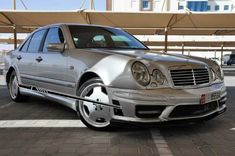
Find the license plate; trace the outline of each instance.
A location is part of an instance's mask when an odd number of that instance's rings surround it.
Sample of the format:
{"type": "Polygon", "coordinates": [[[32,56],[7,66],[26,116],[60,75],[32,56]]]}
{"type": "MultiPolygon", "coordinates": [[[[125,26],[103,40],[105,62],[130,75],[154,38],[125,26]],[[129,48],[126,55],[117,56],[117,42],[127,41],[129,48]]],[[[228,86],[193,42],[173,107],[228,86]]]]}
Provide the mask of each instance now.
{"type": "Polygon", "coordinates": [[[212,101],[220,99],[220,92],[213,92],[215,93],[211,93],[211,99],[212,101]]]}

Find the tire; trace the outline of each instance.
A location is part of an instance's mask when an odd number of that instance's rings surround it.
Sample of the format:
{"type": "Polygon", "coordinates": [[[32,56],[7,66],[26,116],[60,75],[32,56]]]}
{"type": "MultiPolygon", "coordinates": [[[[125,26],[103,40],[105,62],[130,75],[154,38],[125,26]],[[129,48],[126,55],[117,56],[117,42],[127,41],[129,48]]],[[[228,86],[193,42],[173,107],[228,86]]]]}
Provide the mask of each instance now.
{"type": "Polygon", "coordinates": [[[28,96],[25,96],[21,94],[19,89],[17,76],[15,71],[13,71],[10,76],[9,82],[8,85],[10,96],[13,101],[18,102],[22,102],[27,100],[28,98],[28,96]]]}
{"type": "MultiPolygon", "coordinates": [[[[101,130],[101,131],[105,130],[109,130],[112,126],[111,125],[111,108],[109,107],[89,102],[82,101],[78,101],[77,104],[77,112],[80,117],[82,122],[89,128],[96,130],[101,130]]],[[[99,102],[109,103],[109,99],[108,94],[103,83],[101,79],[97,78],[93,78],[84,83],[79,89],[77,95],[84,98],[88,98],[95,101],[101,101],[99,102]]]]}

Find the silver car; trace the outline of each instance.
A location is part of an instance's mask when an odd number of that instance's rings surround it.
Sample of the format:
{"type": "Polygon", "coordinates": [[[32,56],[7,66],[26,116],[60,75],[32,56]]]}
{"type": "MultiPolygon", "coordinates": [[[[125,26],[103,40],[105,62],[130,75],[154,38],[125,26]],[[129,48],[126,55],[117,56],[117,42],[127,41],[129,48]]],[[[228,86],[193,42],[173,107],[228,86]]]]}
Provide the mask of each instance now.
{"type": "Polygon", "coordinates": [[[53,100],[70,107],[78,113],[83,123],[88,127],[99,130],[103,130],[111,127],[114,121],[122,121],[144,123],[150,123],[190,119],[201,119],[210,118],[225,112],[226,90],[223,79],[224,79],[223,73],[219,65],[213,61],[201,58],[161,53],[152,51],[134,37],[121,29],[102,26],[90,25],[66,24],[56,24],[37,29],[15,50],[9,53],[5,59],[5,68],[6,78],[11,98],[16,102],[25,100],[29,96],[33,95],[53,100]]]}

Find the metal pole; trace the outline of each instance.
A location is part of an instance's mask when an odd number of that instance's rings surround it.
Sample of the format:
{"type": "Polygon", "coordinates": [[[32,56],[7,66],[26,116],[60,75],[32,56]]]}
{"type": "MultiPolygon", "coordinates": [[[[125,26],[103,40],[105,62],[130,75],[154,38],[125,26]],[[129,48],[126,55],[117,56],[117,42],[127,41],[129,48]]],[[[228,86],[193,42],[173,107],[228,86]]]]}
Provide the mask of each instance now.
{"type": "Polygon", "coordinates": [[[90,0],[90,10],[94,10],[94,0],[90,0]]]}
{"type": "Polygon", "coordinates": [[[168,49],[168,28],[166,26],[165,31],[165,47],[164,52],[167,53],[168,49]]]}
{"type": "MultiPolygon", "coordinates": [[[[17,47],[17,33],[15,24],[13,25],[13,29],[14,43],[14,49],[18,48],[17,47]]],[[[16,10],[16,0],[13,0],[13,10],[16,10]]]]}
{"type": "Polygon", "coordinates": [[[13,10],[16,10],[16,0],[13,0],[13,10]]]}
{"type": "Polygon", "coordinates": [[[222,44],[221,47],[221,66],[222,68],[223,58],[223,52],[224,44],[222,44]]]}
{"type": "Polygon", "coordinates": [[[14,42],[14,49],[18,48],[17,47],[17,35],[16,26],[14,24],[13,28],[14,42]]]}
{"type": "Polygon", "coordinates": [[[182,55],[184,55],[184,43],[182,43],[182,55]]]}

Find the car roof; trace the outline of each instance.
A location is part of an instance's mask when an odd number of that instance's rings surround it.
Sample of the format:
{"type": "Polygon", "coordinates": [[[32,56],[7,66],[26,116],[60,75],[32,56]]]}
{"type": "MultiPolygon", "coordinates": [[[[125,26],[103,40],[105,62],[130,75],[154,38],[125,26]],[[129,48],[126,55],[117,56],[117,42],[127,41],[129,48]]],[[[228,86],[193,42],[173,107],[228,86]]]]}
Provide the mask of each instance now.
{"type": "Polygon", "coordinates": [[[87,24],[72,23],[54,23],[56,24],[47,25],[39,28],[34,31],[38,31],[38,30],[52,27],[59,26],[82,26],[93,27],[108,28],[120,29],[121,28],[117,28],[108,26],[101,25],[87,24]]]}

